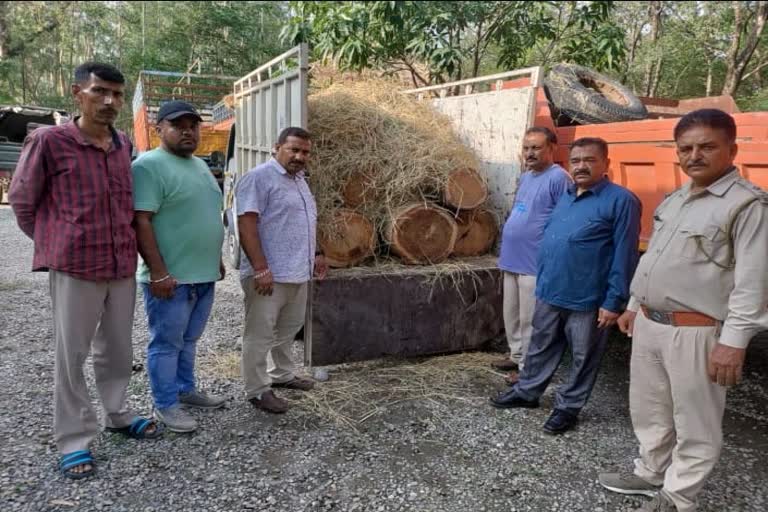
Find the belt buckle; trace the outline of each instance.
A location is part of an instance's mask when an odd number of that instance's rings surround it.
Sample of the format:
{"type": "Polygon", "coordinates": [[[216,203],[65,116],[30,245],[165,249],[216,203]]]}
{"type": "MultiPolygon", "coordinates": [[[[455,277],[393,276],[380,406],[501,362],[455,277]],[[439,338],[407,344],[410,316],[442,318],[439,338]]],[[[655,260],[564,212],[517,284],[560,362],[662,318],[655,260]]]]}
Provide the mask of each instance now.
{"type": "Polygon", "coordinates": [[[672,314],[663,312],[656,310],[648,309],[649,319],[655,322],[666,325],[672,325],[672,314]]]}

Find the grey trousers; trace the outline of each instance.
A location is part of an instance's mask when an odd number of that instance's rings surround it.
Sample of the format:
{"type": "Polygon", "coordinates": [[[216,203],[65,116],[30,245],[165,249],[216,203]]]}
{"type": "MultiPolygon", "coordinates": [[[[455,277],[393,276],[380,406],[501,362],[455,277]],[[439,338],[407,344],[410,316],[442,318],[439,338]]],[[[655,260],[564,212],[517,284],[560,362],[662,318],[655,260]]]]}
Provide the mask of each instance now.
{"type": "Polygon", "coordinates": [[[247,400],[258,396],[270,389],[272,382],[288,382],[295,378],[296,366],[291,357],[291,347],[296,335],[304,324],[307,302],[308,283],[274,283],[273,295],[269,296],[259,295],[254,289],[252,277],[240,280],[245,296],[245,315],[242,357],[242,372],[247,400]]]}
{"type": "Polygon", "coordinates": [[[83,369],[88,354],[92,350],[96,388],[104,410],[104,422],[107,427],[121,427],[129,425],[134,416],[126,407],[126,392],[132,371],[132,330],[136,290],[134,277],[119,280],[98,282],[78,279],[61,272],[49,271],[49,280],[52,303],[55,345],[54,394],[54,439],[61,454],[87,448],[98,432],[97,416],[90,400],[83,369]]]}
{"type": "Polygon", "coordinates": [[[607,330],[597,328],[597,310],[585,311],[575,311],[551,305],[537,300],[533,321],[533,333],[519,381],[516,385],[516,393],[521,397],[530,401],[538,400],[546,389],[568,348],[570,348],[572,359],[567,381],[556,391],[555,408],[576,414],[584,407],[593,389],[607,344],[607,330]]]}

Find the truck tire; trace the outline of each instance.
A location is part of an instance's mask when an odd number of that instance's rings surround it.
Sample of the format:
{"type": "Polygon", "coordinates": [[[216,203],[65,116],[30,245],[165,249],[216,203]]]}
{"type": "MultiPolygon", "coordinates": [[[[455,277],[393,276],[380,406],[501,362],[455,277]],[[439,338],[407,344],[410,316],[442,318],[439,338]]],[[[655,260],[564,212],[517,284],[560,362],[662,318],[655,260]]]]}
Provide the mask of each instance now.
{"type": "Polygon", "coordinates": [[[571,120],[579,124],[595,124],[646,119],[649,113],[638,97],[620,83],[590,69],[572,64],[559,64],[553,68],[544,84],[547,95],[557,115],[571,120]]]}

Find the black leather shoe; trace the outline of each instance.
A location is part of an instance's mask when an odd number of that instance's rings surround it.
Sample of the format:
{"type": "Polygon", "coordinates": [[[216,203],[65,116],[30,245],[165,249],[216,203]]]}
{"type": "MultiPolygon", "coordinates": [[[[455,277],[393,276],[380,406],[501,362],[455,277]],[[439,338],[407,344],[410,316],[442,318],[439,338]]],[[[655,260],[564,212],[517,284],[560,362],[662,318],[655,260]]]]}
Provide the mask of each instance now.
{"type": "Polygon", "coordinates": [[[508,408],[536,408],[540,405],[538,401],[529,401],[522,398],[517,395],[513,387],[508,390],[497,395],[499,396],[490,398],[490,402],[493,407],[505,409],[508,408]]]}
{"type": "Polygon", "coordinates": [[[562,434],[572,429],[578,422],[578,416],[562,410],[555,409],[543,426],[545,433],[553,435],[557,435],[562,434]]]}

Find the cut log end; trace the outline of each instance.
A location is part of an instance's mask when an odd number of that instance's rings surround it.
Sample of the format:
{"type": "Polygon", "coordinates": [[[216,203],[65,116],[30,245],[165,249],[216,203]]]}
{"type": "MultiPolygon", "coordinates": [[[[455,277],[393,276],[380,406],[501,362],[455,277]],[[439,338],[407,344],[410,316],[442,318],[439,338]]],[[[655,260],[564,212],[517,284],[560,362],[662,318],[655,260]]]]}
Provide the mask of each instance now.
{"type": "Polygon", "coordinates": [[[487,185],[478,171],[470,168],[463,168],[451,172],[445,184],[443,192],[445,203],[453,207],[461,209],[474,209],[481,205],[487,198],[488,192],[487,185]]]}
{"type": "Polygon", "coordinates": [[[341,209],[334,213],[330,221],[321,226],[319,230],[318,242],[325,256],[327,264],[334,268],[342,268],[354,266],[373,255],[376,241],[373,224],[364,216],[356,212],[346,209],[341,209]]]}
{"type": "Polygon", "coordinates": [[[345,205],[350,208],[356,208],[364,204],[374,201],[376,197],[375,183],[370,173],[360,172],[354,172],[349,177],[346,182],[342,191],[342,195],[345,205]]]}
{"type": "Polygon", "coordinates": [[[463,211],[458,215],[457,220],[460,235],[457,240],[454,248],[453,255],[461,257],[477,256],[485,254],[490,250],[494,243],[498,234],[498,225],[496,217],[490,211],[483,209],[478,209],[469,211],[463,211]]]}
{"type": "Polygon", "coordinates": [[[456,223],[449,213],[435,206],[420,203],[405,206],[394,212],[385,232],[385,237],[390,244],[392,252],[403,259],[404,263],[415,264],[430,264],[442,262],[452,253],[456,241],[458,230],[456,223]]]}

